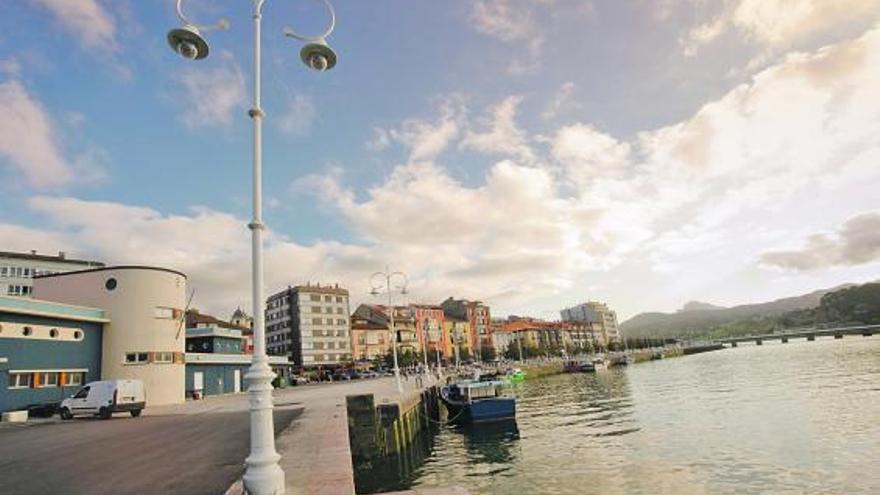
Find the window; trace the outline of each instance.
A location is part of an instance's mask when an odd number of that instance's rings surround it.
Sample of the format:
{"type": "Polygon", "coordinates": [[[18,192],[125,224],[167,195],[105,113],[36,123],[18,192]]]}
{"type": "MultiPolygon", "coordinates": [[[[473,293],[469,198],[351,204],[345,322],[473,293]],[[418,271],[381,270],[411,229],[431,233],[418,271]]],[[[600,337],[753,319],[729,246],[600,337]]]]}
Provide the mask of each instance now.
{"type": "Polygon", "coordinates": [[[314,318],[313,317],[312,322],[315,325],[319,325],[322,323],[322,319],[320,318],[314,318]]]}
{"type": "Polygon", "coordinates": [[[148,353],[144,352],[133,352],[125,354],[125,364],[142,364],[148,362],[148,353]]]}
{"type": "MultiPolygon", "coordinates": [[[[84,373],[80,372],[74,373],[67,373],[67,380],[66,385],[73,386],[78,386],[83,384],[84,380],[84,373]]],[[[87,388],[86,391],[87,394],[87,388]]]]}
{"type": "Polygon", "coordinates": [[[329,325],[333,325],[334,321],[333,318],[327,318],[326,320],[326,324],[329,325]]]}
{"type": "Polygon", "coordinates": [[[337,325],[344,325],[346,324],[346,320],[344,319],[337,319],[337,325]]]}
{"type": "Polygon", "coordinates": [[[82,331],[76,330],[78,331],[74,331],[74,338],[77,340],[82,340],[83,336],[83,335],[82,331]]]}
{"type": "Polygon", "coordinates": [[[319,306],[312,306],[311,309],[312,313],[320,313],[322,312],[322,308],[319,306]]]}
{"type": "Polygon", "coordinates": [[[13,389],[30,388],[32,384],[32,374],[28,373],[9,373],[9,383],[8,388],[13,389]]]}
{"type": "Polygon", "coordinates": [[[337,307],[336,309],[336,313],[339,314],[343,314],[343,308],[341,307],[337,307]]]}
{"type": "Polygon", "coordinates": [[[336,296],[336,302],[341,303],[343,302],[343,300],[342,296],[336,296]]]}
{"type": "Polygon", "coordinates": [[[7,277],[8,269],[8,267],[3,266],[5,267],[0,267],[0,277],[7,277]]]}
{"type": "Polygon", "coordinates": [[[156,352],[154,355],[154,363],[173,363],[173,352],[156,352]]]}
{"type": "Polygon", "coordinates": [[[345,342],[341,342],[338,344],[338,348],[341,349],[345,349],[347,346],[345,342]]]}
{"type": "Polygon", "coordinates": [[[112,291],[115,290],[118,284],[117,280],[114,278],[108,278],[105,283],[105,287],[108,291],[112,291]]]}
{"type": "Polygon", "coordinates": [[[333,342],[328,342],[327,345],[327,349],[335,349],[335,343],[333,342]]]}
{"type": "Polygon", "coordinates": [[[31,336],[33,332],[31,327],[27,326],[25,326],[22,330],[22,334],[25,336],[31,336]]]}
{"type": "Polygon", "coordinates": [[[321,299],[320,295],[316,294],[311,294],[310,297],[310,301],[312,301],[319,302],[321,299]]]}
{"type": "Polygon", "coordinates": [[[57,338],[59,334],[58,330],[54,328],[51,328],[49,334],[51,338],[57,338]]]}
{"type": "Polygon", "coordinates": [[[325,303],[326,302],[330,302],[332,301],[332,297],[328,295],[327,294],[324,298],[325,303]]]}
{"type": "Polygon", "coordinates": [[[78,399],[84,399],[88,397],[88,392],[89,394],[90,387],[84,387],[84,388],[77,392],[73,397],[73,398],[78,399]]]}
{"type": "Polygon", "coordinates": [[[41,372],[40,375],[40,381],[39,386],[40,388],[57,387],[59,382],[59,373],[55,372],[41,372]]]}
{"type": "Polygon", "coordinates": [[[154,307],[154,317],[161,319],[174,319],[174,311],[172,308],[162,307],[154,307]]]}

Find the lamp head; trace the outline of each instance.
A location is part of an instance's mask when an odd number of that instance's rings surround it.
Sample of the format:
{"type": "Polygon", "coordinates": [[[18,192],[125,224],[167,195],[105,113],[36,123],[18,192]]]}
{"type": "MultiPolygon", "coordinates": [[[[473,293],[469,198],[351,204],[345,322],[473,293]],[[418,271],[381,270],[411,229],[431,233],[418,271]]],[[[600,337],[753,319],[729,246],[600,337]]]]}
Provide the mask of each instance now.
{"type": "Polygon", "coordinates": [[[378,295],[381,293],[375,288],[373,288],[370,292],[370,294],[376,296],[374,295],[378,295]]]}
{"type": "Polygon", "coordinates": [[[309,42],[300,51],[301,59],[306,66],[314,70],[321,72],[331,69],[336,65],[337,59],[337,55],[329,46],[323,37],[316,40],[309,42]]]}
{"type": "Polygon", "coordinates": [[[190,25],[186,25],[181,28],[173,29],[168,33],[167,38],[169,44],[174,51],[189,60],[198,60],[207,57],[209,50],[208,45],[206,41],[199,32],[197,27],[190,25]]]}

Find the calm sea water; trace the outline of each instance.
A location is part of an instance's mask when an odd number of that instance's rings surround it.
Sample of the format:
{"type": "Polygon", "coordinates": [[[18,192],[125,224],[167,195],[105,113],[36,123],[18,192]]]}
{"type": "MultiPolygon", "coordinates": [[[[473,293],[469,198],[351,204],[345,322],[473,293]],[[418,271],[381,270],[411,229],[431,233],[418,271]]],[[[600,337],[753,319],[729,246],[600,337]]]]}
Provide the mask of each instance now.
{"type": "Polygon", "coordinates": [[[461,485],[474,494],[626,494],[817,493],[880,493],[880,338],[848,337],[842,340],[792,341],[787,344],[764,344],[640,364],[587,375],[563,375],[528,381],[519,387],[517,424],[471,431],[447,427],[426,439],[418,455],[384,474],[374,473],[376,491],[421,486],[461,485]]]}

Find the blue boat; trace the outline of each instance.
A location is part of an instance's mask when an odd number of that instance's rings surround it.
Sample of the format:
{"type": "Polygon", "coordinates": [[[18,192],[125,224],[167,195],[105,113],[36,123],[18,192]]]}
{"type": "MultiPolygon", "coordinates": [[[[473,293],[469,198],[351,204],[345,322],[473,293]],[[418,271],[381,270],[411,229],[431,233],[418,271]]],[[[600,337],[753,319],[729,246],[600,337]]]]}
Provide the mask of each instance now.
{"type": "Polygon", "coordinates": [[[462,423],[472,422],[473,423],[514,419],[516,409],[515,398],[503,395],[503,390],[507,384],[502,381],[478,381],[474,382],[464,382],[447,385],[441,389],[441,399],[447,408],[450,417],[450,421],[462,423]]]}

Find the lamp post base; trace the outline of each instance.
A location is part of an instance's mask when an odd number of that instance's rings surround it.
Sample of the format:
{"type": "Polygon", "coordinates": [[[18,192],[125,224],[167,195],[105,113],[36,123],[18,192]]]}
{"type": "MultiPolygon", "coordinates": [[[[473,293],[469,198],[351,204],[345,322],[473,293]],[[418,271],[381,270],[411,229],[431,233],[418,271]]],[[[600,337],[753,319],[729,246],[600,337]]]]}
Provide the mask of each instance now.
{"type": "Polygon", "coordinates": [[[246,471],[242,479],[245,491],[248,495],[280,495],[285,493],[285,474],[279,465],[280,455],[276,452],[274,442],[274,428],[272,416],[273,402],[271,382],[275,375],[268,364],[268,356],[255,356],[246,376],[250,403],[251,437],[251,452],[245,461],[246,471]]]}

